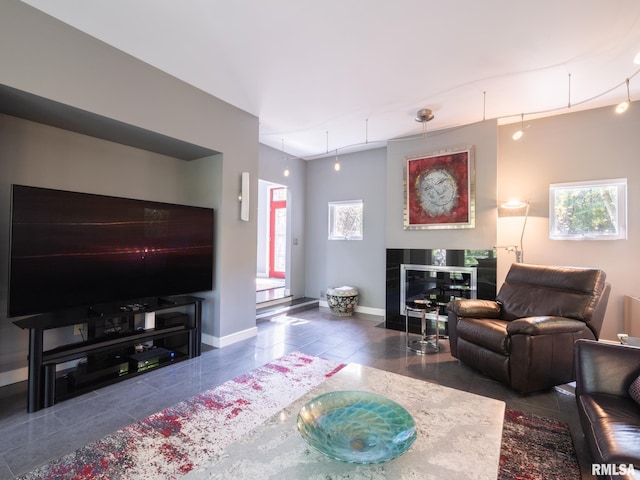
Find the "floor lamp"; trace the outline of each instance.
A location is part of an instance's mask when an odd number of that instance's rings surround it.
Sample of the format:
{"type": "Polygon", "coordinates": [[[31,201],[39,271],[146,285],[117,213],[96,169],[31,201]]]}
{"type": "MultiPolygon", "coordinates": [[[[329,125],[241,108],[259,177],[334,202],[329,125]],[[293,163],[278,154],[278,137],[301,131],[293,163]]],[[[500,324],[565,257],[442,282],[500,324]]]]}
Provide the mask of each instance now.
{"type": "Polygon", "coordinates": [[[530,203],[519,200],[509,200],[508,202],[501,204],[501,208],[502,208],[511,212],[511,216],[515,216],[520,210],[524,210],[524,219],[520,239],[520,244],[518,245],[497,246],[493,248],[501,248],[514,253],[516,257],[516,263],[523,263],[524,259],[523,239],[528,218],[530,203]]]}

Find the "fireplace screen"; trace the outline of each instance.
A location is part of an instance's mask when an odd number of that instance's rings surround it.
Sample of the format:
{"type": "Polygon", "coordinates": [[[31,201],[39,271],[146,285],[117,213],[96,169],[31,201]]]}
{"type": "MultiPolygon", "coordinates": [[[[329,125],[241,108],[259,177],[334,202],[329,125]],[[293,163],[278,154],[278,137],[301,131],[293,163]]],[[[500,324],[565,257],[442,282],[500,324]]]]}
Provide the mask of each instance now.
{"type": "MultiPolygon", "coordinates": [[[[471,267],[422,265],[410,264],[402,264],[400,271],[402,284],[400,290],[400,311],[402,315],[406,314],[405,303],[417,300],[429,300],[436,308],[438,320],[446,320],[446,306],[448,302],[458,299],[477,299],[477,270],[471,267]]],[[[410,312],[411,316],[419,316],[418,313],[410,312]]],[[[432,318],[436,314],[430,314],[432,318]]]]}

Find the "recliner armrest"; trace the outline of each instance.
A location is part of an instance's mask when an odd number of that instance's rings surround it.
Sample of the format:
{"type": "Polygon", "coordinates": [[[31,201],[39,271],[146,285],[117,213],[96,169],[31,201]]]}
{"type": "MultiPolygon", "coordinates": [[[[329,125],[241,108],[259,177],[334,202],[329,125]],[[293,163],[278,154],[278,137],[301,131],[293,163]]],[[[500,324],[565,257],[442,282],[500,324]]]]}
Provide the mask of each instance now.
{"type": "Polygon", "coordinates": [[[586,326],[585,322],[564,317],[552,316],[534,316],[521,318],[511,321],[507,326],[507,333],[511,336],[520,334],[532,336],[541,335],[547,335],[563,333],[574,333],[584,330],[586,326]]]}
{"type": "Polygon", "coordinates": [[[477,299],[460,299],[449,302],[447,308],[450,312],[455,313],[458,317],[477,318],[499,318],[500,316],[501,308],[499,303],[494,301],[477,299]]]}

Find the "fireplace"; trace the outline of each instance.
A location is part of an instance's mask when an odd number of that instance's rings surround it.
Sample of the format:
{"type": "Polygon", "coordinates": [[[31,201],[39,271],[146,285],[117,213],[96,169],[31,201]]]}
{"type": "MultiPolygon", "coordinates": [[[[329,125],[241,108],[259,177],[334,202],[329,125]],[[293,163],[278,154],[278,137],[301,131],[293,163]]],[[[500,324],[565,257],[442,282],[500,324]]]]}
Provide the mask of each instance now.
{"type": "Polygon", "coordinates": [[[470,267],[400,264],[400,279],[401,283],[399,305],[401,315],[405,315],[405,307],[407,302],[412,302],[416,300],[429,300],[432,306],[436,306],[436,316],[441,317],[446,317],[446,306],[449,301],[461,298],[477,298],[477,272],[475,268],[470,267]]]}
{"type": "MultiPolygon", "coordinates": [[[[460,298],[496,299],[496,259],[494,250],[456,250],[434,249],[387,249],[386,310],[385,327],[405,331],[405,311],[406,302],[421,299],[430,300],[438,309],[428,317],[442,321],[446,319],[446,306],[449,301],[460,298]]],[[[411,313],[408,327],[411,332],[419,333],[419,315],[411,313]]]]}

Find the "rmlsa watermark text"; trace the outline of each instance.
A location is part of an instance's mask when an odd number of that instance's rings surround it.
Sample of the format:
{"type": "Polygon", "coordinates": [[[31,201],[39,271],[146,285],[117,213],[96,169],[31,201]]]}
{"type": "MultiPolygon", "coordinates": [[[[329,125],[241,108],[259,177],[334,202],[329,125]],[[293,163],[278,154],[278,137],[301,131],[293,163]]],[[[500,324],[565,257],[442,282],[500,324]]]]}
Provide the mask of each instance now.
{"type": "Polygon", "coordinates": [[[617,476],[634,475],[634,464],[591,464],[591,474],[600,476],[601,475],[617,476]]]}

